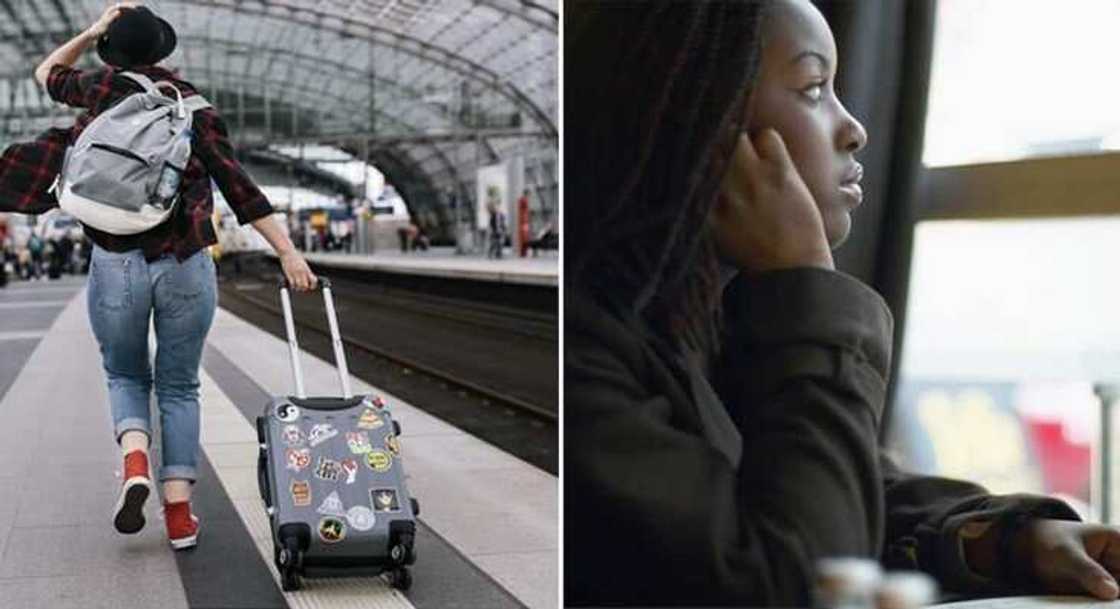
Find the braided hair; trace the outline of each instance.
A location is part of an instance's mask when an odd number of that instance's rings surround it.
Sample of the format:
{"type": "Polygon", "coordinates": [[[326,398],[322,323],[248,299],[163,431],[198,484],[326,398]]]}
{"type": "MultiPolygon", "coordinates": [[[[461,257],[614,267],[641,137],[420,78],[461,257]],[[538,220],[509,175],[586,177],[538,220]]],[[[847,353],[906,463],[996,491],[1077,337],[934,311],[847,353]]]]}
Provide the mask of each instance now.
{"type": "Polygon", "coordinates": [[[565,2],[565,227],[565,293],[581,292],[628,307],[677,348],[690,347],[710,361],[718,352],[721,319],[718,259],[707,221],[740,132],[744,129],[746,103],[758,71],[762,47],[761,26],[769,0],[666,1],[653,3],[601,0],[578,0],[565,2]]]}

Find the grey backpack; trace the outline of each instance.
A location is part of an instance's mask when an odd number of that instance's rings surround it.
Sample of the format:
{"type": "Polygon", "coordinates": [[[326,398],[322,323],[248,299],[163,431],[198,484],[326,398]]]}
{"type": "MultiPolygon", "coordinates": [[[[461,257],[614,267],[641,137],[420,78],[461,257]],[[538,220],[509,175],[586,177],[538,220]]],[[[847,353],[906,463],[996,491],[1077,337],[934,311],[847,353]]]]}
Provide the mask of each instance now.
{"type": "Polygon", "coordinates": [[[177,201],[180,182],[191,154],[192,112],[212,106],[203,97],[195,95],[184,99],[178,89],[168,81],[154,83],[143,75],[131,72],[120,73],[141,85],[144,91],[129,95],[97,116],[82,132],[66,154],[56,187],[60,207],[83,223],[99,230],[118,235],[136,234],[152,228],[169,218],[177,201]],[[175,98],[169,97],[159,90],[160,85],[175,89],[175,98]]]}

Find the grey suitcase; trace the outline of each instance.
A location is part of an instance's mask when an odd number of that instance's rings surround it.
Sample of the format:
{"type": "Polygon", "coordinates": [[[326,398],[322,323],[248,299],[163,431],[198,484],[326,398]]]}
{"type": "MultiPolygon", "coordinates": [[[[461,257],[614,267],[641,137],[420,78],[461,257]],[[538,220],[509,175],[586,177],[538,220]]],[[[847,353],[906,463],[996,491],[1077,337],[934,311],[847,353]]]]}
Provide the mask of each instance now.
{"type": "Polygon", "coordinates": [[[302,577],[388,573],[392,586],[407,591],[412,580],[408,566],[415,562],[414,542],[419,503],[408,494],[400,453],[400,423],[393,419],[390,407],[381,396],[353,396],[328,278],[320,278],[342,390],[342,397],[306,397],[286,280],[279,286],[297,395],[274,397],[256,421],[260,450],[258,461],[258,484],[269,515],[274,544],[274,557],[285,591],[299,590],[302,577]]]}

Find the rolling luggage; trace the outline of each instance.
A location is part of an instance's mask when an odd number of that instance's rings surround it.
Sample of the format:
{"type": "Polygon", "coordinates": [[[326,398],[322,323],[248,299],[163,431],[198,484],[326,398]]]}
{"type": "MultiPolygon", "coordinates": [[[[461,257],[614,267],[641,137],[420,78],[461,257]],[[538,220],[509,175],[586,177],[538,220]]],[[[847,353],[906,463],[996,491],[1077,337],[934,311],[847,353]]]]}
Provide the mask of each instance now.
{"type": "Polygon", "coordinates": [[[269,516],[274,545],[274,557],[285,591],[299,590],[302,577],[388,573],[392,586],[407,591],[413,581],[408,566],[415,562],[414,542],[419,503],[407,493],[399,446],[400,423],[394,420],[387,402],[380,396],[352,396],[329,280],[320,276],[336,362],[342,386],[342,397],[306,397],[287,281],[280,284],[281,298],[297,395],[273,397],[256,423],[260,448],[258,463],[258,483],[269,516]]]}

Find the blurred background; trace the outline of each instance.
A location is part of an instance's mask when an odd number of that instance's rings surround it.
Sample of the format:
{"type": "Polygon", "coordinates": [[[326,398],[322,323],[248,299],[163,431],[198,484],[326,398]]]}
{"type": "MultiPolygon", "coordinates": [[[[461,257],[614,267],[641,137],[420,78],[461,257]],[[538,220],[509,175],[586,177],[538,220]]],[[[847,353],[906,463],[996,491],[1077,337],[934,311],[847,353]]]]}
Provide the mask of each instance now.
{"type": "Polygon", "coordinates": [[[874,284],[887,298],[896,316],[895,376],[885,441],[912,470],[976,480],[994,492],[1034,492],[1061,496],[1088,518],[1114,518],[1120,496],[1112,480],[1117,453],[1109,438],[1115,424],[1097,394],[1120,380],[1120,283],[1115,265],[1120,253],[1120,113],[1115,111],[1120,88],[1111,63],[1120,43],[1113,30],[1120,19],[1120,1],[1080,0],[1056,10],[1053,2],[1034,0],[941,0],[903,3],[820,3],[836,30],[840,54],[839,93],[869,129],[872,140],[866,152],[871,205],[856,211],[852,242],[837,254],[840,267],[874,284]]]}
{"type": "MultiPolygon", "coordinates": [[[[542,237],[545,252],[558,248],[557,4],[503,0],[472,1],[430,0],[273,0],[249,4],[219,0],[151,0],[144,3],[178,29],[178,48],[163,64],[176,70],[222,111],[242,162],[268,195],[297,244],[306,251],[329,251],[368,255],[376,251],[424,252],[435,246],[459,255],[483,255],[487,245],[488,202],[495,202],[515,229],[504,235],[505,245],[520,251],[521,242],[542,237]]],[[[32,138],[49,127],[69,127],[78,112],[52,102],[31,77],[31,70],[53,49],[96,20],[107,3],[101,0],[18,0],[0,3],[0,147],[32,138]]],[[[17,261],[31,232],[50,242],[48,219],[0,218],[0,237],[14,237],[6,246],[21,275],[25,266],[17,261]]],[[[216,208],[224,253],[265,249],[266,245],[250,228],[239,229],[228,207],[219,199],[216,208]]],[[[80,68],[100,67],[100,62],[91,51],[76,65],[80,68]]]]}

